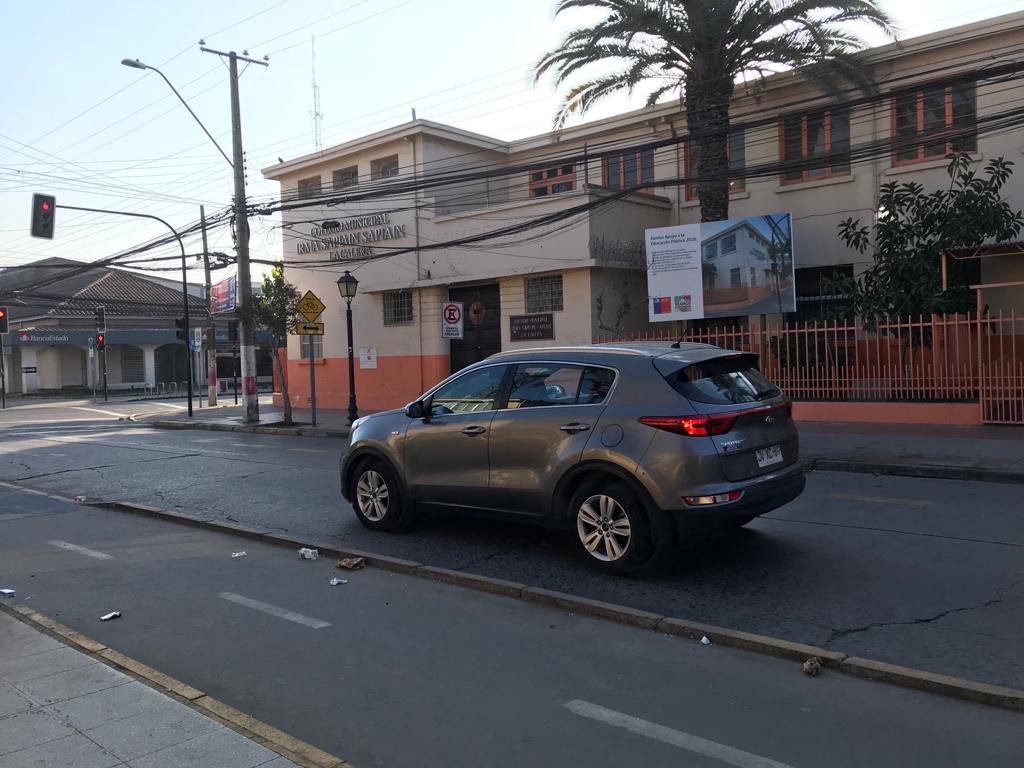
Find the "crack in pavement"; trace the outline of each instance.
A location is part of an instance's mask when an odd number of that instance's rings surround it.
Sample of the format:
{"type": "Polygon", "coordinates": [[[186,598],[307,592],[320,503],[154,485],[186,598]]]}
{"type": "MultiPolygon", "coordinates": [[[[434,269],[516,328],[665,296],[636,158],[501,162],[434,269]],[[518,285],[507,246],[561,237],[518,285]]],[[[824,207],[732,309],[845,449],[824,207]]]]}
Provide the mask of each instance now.
{"type": "Polygon", "coordinates": [[[933,616],[900,621],[876,622],[859,627],[838,629],[831,629],[831,635],[822,643],[826,647],[840,639],[844,639],[852,635],[866,632],[877,629],[895,626],[909,626],[930,624],[957,613],[979,610],[997,605],[1003,601],[1005,592],[1009,591],[1024,583],[1024,579],[1020,579],[1007,586],[995,588],[996,597],[980,604],[948,609],[933,616]]]}

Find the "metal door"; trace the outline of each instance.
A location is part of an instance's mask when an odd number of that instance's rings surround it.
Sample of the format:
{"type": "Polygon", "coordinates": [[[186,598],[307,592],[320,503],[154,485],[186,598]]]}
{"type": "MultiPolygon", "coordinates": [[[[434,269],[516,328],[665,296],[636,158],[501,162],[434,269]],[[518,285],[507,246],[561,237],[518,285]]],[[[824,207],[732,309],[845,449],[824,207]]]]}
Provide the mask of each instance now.
{"type": "Polygon", "coordinates": [[[456,372],[501,350],[500,293],[498,284],[489,284],[476,286],[453,288],[449,290],[449,300],[464,303],[464,338],[451,340],[450,362],[452,372],[456,372]]]}

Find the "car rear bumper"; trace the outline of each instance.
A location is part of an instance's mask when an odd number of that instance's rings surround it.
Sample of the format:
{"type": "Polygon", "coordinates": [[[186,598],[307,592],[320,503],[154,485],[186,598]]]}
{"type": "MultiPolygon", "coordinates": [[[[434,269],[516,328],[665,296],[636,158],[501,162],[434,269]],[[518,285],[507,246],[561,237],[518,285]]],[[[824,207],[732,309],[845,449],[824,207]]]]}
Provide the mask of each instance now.
{"type": "Polygon", "coordinates": [[[741,499],[734,502],[702,507],[687,507],[675,510],[674,514],[681,536],[696,536],[714,533],[743,524],[756,517],[765,514],[786,504],[798,497],[804,490],[806,483],[805,475],[799,463],[795,463],[791,470],[780,476],[743,486],[733,486],[731,490],[743,489],[744,493],[741,499]]]}

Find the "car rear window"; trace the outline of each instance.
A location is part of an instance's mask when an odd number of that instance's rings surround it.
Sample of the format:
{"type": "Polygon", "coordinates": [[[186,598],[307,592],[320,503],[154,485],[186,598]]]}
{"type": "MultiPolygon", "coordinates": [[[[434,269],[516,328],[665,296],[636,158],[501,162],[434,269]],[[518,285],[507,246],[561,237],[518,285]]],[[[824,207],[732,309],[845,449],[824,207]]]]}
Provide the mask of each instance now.
{"type": "Polygon", "coordinates": [[[690,400],[710,404],[739,404],[771,399],[781,394],[780,390],[756,368],[757,358],[753,355],[734,355],[713,358],[681,367],[675,372],[664,374],[666,381],[680,394],[690,400]]]}

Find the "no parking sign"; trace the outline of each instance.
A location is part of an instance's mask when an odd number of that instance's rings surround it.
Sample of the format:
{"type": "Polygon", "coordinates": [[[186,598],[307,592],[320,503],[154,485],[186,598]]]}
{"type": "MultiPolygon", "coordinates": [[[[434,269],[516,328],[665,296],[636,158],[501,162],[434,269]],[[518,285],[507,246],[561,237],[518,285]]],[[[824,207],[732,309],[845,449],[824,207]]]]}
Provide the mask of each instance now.
{"type": "Polygon", "coordinates": [[[462,339],[464,336],[464,306],[462,302],[449,302],[442,302],[441,313],[442,327],[442,338],[451,339],[462,339]]]}

